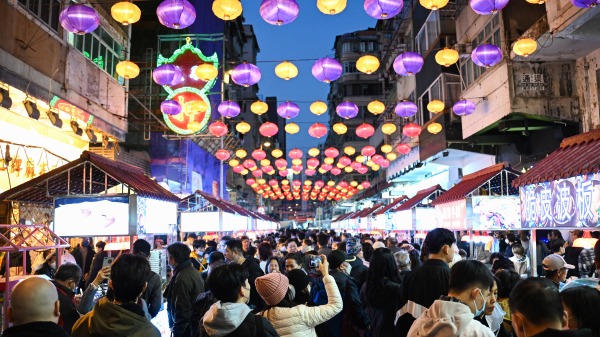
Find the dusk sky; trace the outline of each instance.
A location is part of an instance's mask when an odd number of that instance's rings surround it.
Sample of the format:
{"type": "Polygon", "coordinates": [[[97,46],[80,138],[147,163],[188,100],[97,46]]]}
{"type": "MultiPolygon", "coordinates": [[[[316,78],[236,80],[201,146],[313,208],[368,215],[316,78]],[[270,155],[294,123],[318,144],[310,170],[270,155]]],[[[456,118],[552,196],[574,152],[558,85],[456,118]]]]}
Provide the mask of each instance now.
{"type": "Polygon", "coordinates": [[[300,148],[305,152],[319,143],[324,141],[325,137],[318,140],[308,135],[308,129],[315,121],[327,125],[328,112],[318,117],[310,112],[309,105],[316,100],[326,101],[329,90],[329,85],[318,81],[312,76],[311,70],[312,66],[317,59],[327,56],[334,57],[333,44],[337,35],[365,29],[375,27],[376,21],[365,13],[363,6],[363,1],[349,0],[346,8],[342,13],[335,15],[325,15],[318,10],[315,0],[302,0],[298,1],[300,8],[299,16],[294,22],[281,26],[270,25],[261,18],[259,11],[261,0],[242,1],[244,8],[243,14],[247,24],[252,24],[257,38],[260,50],[257,65],[261,70],[262,78],[259,84],[259,94],[263,99],[268,96],[277,96],[279,103],[288,100],[293,101],[300,105],[301,110],[299,116],[290,120],[300,125],[300,132],[294,135],[287,135],[287,150],[294,148],[300,148]],[[296,78],[286,81],[277,77],[274,72],[275,66],[284,59],[294,63],[299,68],[299,74],[296,78]]]}

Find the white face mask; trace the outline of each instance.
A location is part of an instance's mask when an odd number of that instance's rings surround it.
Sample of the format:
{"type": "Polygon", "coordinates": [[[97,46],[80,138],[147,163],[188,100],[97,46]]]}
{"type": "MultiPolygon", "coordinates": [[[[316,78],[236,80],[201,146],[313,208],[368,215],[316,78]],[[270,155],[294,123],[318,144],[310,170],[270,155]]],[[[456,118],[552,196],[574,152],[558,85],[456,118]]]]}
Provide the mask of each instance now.
{"type": "Polygon", "coordinates": [[[345,269],[345,271],[349,276],[350,274],[352,268],[353,267],[349,264],[348,263],[345,269]]]}

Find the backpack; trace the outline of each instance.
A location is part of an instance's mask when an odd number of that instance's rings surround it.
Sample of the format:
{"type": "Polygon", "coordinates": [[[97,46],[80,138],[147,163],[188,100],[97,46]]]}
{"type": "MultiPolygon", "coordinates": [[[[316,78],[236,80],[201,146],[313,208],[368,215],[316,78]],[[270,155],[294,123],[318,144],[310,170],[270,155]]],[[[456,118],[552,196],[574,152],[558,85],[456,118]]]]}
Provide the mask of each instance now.
{"type": "Polygon", "coordinates": [[[317,306],[324,305],[328,303],[328,299],[324,283],[322,278],[315,278],[312,284],[311,290],[309,298],[309,306],[317,306]]]}
{"type": "Polygon", "coordinates": [[[192,307],[191,325],[192,331],[192,336],[196,337],[201,335],[201,328],[204,314],[209,310],[212,305],[217,302],[217,300],[212,293],[209,291],[199,295],[197,299],[193,302],[192,307]],[[198,324],[196,325],[196,321],[198,324]]]}

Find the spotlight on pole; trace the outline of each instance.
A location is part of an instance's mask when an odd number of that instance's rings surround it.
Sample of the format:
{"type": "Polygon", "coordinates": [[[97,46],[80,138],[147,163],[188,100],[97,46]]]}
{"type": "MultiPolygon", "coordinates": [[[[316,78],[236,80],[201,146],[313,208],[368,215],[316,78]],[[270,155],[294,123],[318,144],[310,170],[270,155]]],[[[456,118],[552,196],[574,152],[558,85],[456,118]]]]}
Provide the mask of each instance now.
{"type": "Polygon", "coordinates": [[[86,128],[85,132],[91,143],[96,143],[97,141],[97,137],[93,130],[89,128],[86,128]]]}
{"type": "Polygon", "coordinates": [[[6,108],[6,109],[10,109],[12,105],[12,99],[10,98],[8,90],[1,88],[0,89],[0,106],[6,108]]]}
{"type": "Polygon", "coordinates": [[[58,128],[62,128],[63,124],[62,118],[61,120],[59,116],[59,114],[55,111],[51,110],[47,110],[47,115],[49,119],[52,124],[53,125],[58,128]]]}
{"type": "Polygon", "coordinates": [[[83,129],[80,128],[77,122],[78,121],[72,120],[70,124],[73,131],[76,135],[81,136],[83,135],[83,129]]]}
{"type": "Polygon", "coordinates": [[[23,102],[24,107],[27,112],[29,117],[33,119],[38,120],[40,117],[40,112],[37,107],[36,104],[28,100],[27,100],[23,102]]]}

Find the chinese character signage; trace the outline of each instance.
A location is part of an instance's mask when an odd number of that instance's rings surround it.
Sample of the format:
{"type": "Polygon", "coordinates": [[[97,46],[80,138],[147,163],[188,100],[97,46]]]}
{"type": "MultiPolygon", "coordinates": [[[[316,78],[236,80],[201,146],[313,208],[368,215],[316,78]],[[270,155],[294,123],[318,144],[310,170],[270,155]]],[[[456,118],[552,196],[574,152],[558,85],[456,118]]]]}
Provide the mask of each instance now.
{"type": "Polygon", "coordinates": [[[440,227],[452,230],[467,230],[466,211],[466,199],[451,202],[438,205],[435,206],[435,208],[438,225],[440,227]]]}
{"type": "Polygon", "coordinates": [[[523,228],[534,227],[600,227],[599,215],[600,205],[600,179],[598,173],[560,180],[524,186],[520,188],[521,208],[521,220],[523,228]]]}
{"type": "Polygon", "coordinates": [[[521,228],[521,208],[519,198],[515,196],[498,197],[484,196],[476,196],[471,198],[472,210],[472,218],[473,224],[472,228],[477,230],[496,229],[516,229],[521,228]]]}

